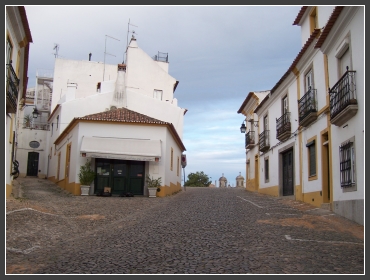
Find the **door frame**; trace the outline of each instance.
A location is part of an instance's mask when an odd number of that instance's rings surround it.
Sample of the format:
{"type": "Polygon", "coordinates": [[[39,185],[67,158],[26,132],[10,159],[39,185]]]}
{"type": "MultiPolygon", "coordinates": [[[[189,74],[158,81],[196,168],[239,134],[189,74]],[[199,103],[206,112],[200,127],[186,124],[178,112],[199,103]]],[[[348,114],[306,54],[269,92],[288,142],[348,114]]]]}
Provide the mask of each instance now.
{"type": "Polygon", "coordinates": [[[292,151],[292,169],[293,167],[292,174],[292,185],[293,193],[292,195],[296,196],[295,187],[295,161],[295,151],[294,146],[295,148],[295,142],[293,142],[278,150],[279,158],[279,196],[283,196],[283,154],[288,153],[286,152],[292,151]]]}
{"type": "Polygon", "coordinates": [[[27,165],[26,177],[27,176],[38,176],[39,159],[39,154],[38,152],[30,151],[32,152],[28,152],[27,165]],[[30,160],[36,161],[37,163],[37,164],[36,168],[32,168],[32,169],[37,172],[35,172],[36,174],[34,175],[29,174],[29,170],[30,160]],[[31,155],[37,155],[37,160],[34,159],[33,156],[29,156],[31,155]]]}

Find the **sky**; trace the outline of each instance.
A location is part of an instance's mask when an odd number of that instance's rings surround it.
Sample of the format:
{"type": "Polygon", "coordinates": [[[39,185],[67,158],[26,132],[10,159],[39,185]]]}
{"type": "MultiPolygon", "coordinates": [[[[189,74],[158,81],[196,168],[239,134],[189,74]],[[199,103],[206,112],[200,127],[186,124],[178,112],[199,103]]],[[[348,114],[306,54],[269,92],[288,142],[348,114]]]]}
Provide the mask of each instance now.
{"type": "Polygon", "coordinates": [[[237,113],[249,92],[271,90],[286,72],[301,49],[300,27],[293,24],[301,6],[179,6],[53,6],[25,5],[26,12],[33,41],[30,46],[28,75],[29,79],[28,87],[35,87],[37,72],[53,70],[56,50],[54,46],[58,45],[58,57],[75,60],[88,60],[91,52],[91,60],[113,64],[122,63],[125,59],[125,50],[129,39],[134,33],[139,47],[149,55],[154,56],[159,52],[168,53],[169,67],[169,74],[179,81],[174,96],[178,101],[178,106],[188,110],[184,118],[183,142],[186,148],[187,165],[184,170],[186,181],[189,174],[203,171],[217,187],[220,176],[224,176],[233,188],[236,184],[236,177],[240,174],[246,179],[246,162],[245,137],[239,130],[245,116],[237,113]]]}

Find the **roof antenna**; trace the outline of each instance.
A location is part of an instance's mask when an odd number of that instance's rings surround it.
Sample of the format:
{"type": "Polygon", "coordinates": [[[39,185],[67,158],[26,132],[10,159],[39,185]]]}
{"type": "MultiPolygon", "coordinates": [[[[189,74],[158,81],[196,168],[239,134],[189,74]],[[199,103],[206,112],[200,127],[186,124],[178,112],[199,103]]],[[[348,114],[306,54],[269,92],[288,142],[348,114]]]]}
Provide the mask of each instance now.
{"type": "Polygon", "coordinates": [[[55,43],[54,42],[54,46],[53,50],[55,50],[55,53],[54,54],[56,59],[58,56],[59,44],[55,43]]]}
{"type": "MultiPolygon", "coordinates": [[[[128,24],[127,36],[127,40],[126,49],[125,53],[127,53],[128,43],[128,41],[129,31],[130,33],[129,29],[130,25],[137,27],[138,27],[138,26],[131,24],[130,23],[130,18],[128,24]]],[[[134,34],[135,34],[135,31],[131,32],[134,34]]],[[[123,60],[124,62],[124,57],[123,60]]]]}

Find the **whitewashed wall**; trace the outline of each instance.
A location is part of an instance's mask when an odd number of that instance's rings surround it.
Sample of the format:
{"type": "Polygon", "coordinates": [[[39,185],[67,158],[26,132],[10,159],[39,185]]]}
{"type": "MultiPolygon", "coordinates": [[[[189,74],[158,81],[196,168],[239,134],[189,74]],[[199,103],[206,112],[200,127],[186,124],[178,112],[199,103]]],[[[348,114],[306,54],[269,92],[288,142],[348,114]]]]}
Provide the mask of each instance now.
{"type": "Polygon", "coordinates": [[[154,89],[163,90],[163,96],[162,100],[172,102],[173,96],[173,91],[176,79],[172,77],[155,61],[151,57],[138,47],[136,40],[131,40],[127,52],[127,58],[126,62],[127,68],[126,78],[128,90],[129,90],[144,94],[152,97],[153,95],[154,89]]]}
{"type": "Polygon", "coordinates": [[[341,14],[348,14],[348,19],[340,25],[340,17],[337,22],[342,28],[337,29],[333,28],[331,36],[326,39],[332,43],[323,46],[328,55],[329,73],[330,88],[339,80],[338,71],[338,62],[335,56],[336,49],[342,42],[346,36],[350,34],[350,41],[352,69],[356,71],[356,90],[358,106],[358,110],[356,115],[343,125],[339,127],[334,125],[332,127],[332,143],[333,183],[333,197],[335,201],[353,200],[360,199],[364,199],[364,163],[365,159],[364,140],[364,131],[365,101],[364,58],[364,7],[351,7],[350,11],[344,9],[341,14]],[[348,192],[344,192],[340,186],[339,148],[341,144],[353,136],[355,137],[356,154],[356,181],[357,191],[348,192]]]}
{"type": "Polygon", "coordinates": [[[51,112],[55,107],[59,101],[67,91],[67,82],[76,82],[77,84],[76,98],[80,98],[97,93],[96,87],[98,83],[103,81],[103,74],[105,71],[105,77],[104,81],[110,81],[108,80],[116,81],[117,73],[117,65],[105,64],[100,62],[71,60],[66,59],[56,58],[55,60],[54,71],[53,94],[52,99],[51,112]]]}

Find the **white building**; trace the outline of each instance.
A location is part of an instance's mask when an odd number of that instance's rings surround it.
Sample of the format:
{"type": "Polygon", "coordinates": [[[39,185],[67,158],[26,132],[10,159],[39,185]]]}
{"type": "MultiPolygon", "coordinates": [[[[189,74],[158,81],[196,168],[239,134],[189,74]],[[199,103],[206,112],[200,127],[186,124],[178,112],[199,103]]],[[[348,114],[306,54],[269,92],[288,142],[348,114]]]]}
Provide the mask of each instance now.
{"type": "Polygon", "coordinates": [[[27,78],[29,51],[29,45],[32,41],[32,38],[28,23],[26,12],[24,6],[7,6],[6,9],[6,99],[5,152],[5,171],[6,197],[10,196],[12,192],[13,175],[14,167],[13,162],[17,160],[16,154],[17,142],[17,117],[19,104],[23,104],[25,98],[27,83],[27,78]]]}
{"type": "Polygon", "coordinates": [[[237,112],[243,114],[245,118],[240,129],[241,129],[241,133],[245,133],[246,164],[246,189],[250,191],[258,191],[259,185],[259,168],[255,168],[259,166],[259,152],[258,141],[259,133],[258,126],[259,128],[258,116],[254,112],[255,109],[266,96],[271,91],[258,91],[254,92],[249,92],[247,96],[237,112]]]}
{"type": "Polygon", "coordinates": [[[330,169],[331,176],[330,180],[332,197],[331,206],[332,211],[358,223],[364,224],[364,201],[365,177],[364,170],[365,158],[364,137],[365,81],[364,28],[364,6],[346,6],[344,7],[335,7],[315,47],[320,49],[327,59],[329,91],[330,129],[331,160],[330,169]]]}
{"type": "MultiPolygon", "coordinates": [[[[302,41],[302,48],[289,68],[254,111],[258,116],[258,149],[254,161],[260,167],[255,172],[254,187],[248,189],[275,196],[288,196],[311,204],[318,207],[329,209],[363,225],[363,215],[364,183],[363,177],[364,147],[364,70],[364,7],[303,6],[293,24],[301,27],[302,41]]],[[[248,116],[248,104],[243,104],[238,112],[248,116]]],[[[247,157],[247,191],[248,183],[249,166],[252,159],[247,157]]]]}
{"type": "Polygon", "coordinates": [[[147,195],[145,184],[146,175],[162,179],[162,186],[156,196],[165,196],[181,191],[181,171],[180,158],[185,149],[182,139],[184,114],[187,110],[177,106],[177,100],[173,95],[179,82],[168,74],[168,60],[159,59],[155,60],[138,47],[136,39],[132,38],[128,47],[126,57],[126,64],[111,65],[90,61],[77,61],[56,58],[53,79],[53,88],[51,106],[51,113],[48,119],[49,129],[47,139],[47,154],[42,159],[40,170],[46,169],[46,173],[38,174],[46,177],[75,195],[80,195],[80,185],[78,175],[80,168],[88,159],[92,159],[93,167],[97,173],[97,177],[92,186],[90,194],[97,193],[107,187],[111,187],[112,194],[120,194],[128,191],[136,195],[147,195]]]}

